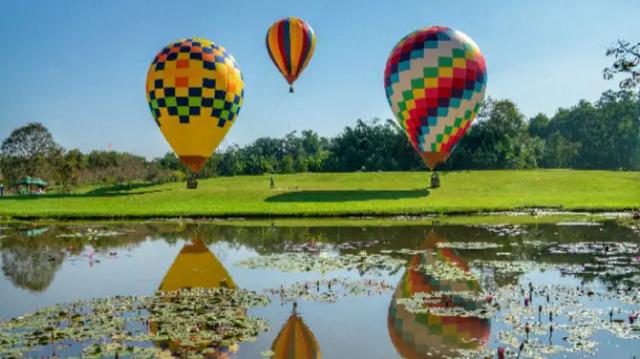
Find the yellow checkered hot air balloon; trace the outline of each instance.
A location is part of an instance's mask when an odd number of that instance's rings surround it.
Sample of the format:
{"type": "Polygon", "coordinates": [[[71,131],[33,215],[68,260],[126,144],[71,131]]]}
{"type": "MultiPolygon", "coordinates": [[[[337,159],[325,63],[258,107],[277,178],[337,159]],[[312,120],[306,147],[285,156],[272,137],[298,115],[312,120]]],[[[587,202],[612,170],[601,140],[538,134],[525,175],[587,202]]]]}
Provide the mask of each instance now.
{"type": "Polygon", "coordinates": [[[237,118],[243,102],[244,92],[243,78],[238,65],[233,57],[223,47],[205,39],[195,38],[176,41],[163,48],[155,57],[148,71],[146,83],[146,95],[152,115],[164,136],[181,161],[195,173],[201,170],[207,159],[218,146],[237,118]]]}

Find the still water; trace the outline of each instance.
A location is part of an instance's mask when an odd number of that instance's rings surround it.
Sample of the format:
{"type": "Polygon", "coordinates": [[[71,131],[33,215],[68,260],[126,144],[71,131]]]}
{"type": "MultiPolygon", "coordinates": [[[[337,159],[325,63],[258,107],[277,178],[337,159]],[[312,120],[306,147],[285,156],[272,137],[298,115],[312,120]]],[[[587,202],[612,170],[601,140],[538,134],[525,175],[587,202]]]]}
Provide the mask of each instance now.
{"type": "MultiPolygon", "coordinates": [[[[54,304],[125,295],[154,296],[156,292],[193,288],[242,288],[268,297],[268,304],[249,307],[242,315],[264,320],[269,329],[260,330],[255,341],[244,341],[217,352],[219,357],[246,358],[274,357],[379,358],[498,357],[499,348],[504,348],[506,357],[519,357],[596,358],[640,358],[640,319],[634,320],[640,309],[640,233],[613,223],[566,223],[513,226],[423,226],[401,225],[377,226],[299,226],[253,225],[182,222],[121,223],[117,224],[4,225],[0,233],[0,320],[6,321],[54,304]]],[[[63,341],[29,349],[26,356],[79,356],[83,346],[63,341]]],[[[179,345],[172,345],[163,353],[180,353],[179,345]]],[[[8,336],[0,335],[5,350],[10,347],[8,336]]]]}

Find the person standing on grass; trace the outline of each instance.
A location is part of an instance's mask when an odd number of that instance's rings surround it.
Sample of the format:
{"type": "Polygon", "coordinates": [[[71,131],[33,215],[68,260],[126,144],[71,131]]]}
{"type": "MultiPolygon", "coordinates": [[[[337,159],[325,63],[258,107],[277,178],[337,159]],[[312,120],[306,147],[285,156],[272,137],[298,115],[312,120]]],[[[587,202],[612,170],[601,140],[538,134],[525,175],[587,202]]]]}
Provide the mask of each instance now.
{"type": "Polygon", "coordinates": [[[275,187],[275,185],[273,177],[271,177],[270,180],[270,189],[274,189],[275,187]]]}
{"type": "Polygon", "coordinates": [[[0,184],[0,197],[3,197],[4,195],[4,185],[2,184],[0,184]]]}

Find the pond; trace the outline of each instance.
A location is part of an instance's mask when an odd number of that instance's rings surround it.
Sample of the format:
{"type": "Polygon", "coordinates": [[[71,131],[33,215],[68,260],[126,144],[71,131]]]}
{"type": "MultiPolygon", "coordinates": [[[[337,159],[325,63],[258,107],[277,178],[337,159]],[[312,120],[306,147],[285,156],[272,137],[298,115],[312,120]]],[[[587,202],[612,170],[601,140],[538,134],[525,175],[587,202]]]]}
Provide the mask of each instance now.
{"type": "Polygon", "coordinates": [[[163,221],[122,223],[14,224],[0,227],[0,357],[20,356],[160,357],[192,355],[225,358],[398,358],[497,357],[501,349],[506,357],[525,358],[640,357],[640,280],[640,232],[612,221],[522,225],[428,225],[347,223],[339,226],[304,223],[283,225],[234,222],[163,221]]]}

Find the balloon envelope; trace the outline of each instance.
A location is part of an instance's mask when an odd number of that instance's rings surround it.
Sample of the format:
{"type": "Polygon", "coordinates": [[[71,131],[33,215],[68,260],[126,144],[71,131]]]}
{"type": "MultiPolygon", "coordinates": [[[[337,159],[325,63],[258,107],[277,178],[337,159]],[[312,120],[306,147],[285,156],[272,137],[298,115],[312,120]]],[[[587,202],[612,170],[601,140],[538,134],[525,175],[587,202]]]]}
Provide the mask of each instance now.
{"type": "Polygon", "coordinates": [[[433,169],[438,163],[446,161],[458,142],[468,129],[475,118],[484,97],[487,78],[485,60],[475,42],[462,32],[445,27],[435,26],[413,32],[401,40],[392,51],[387,61],[384,78],[385,89],[388,101],[397,120],[404,130],[409,140],[429,168],[433,169]]]}
{"type": "Polygon", "coordinates": [[[307,65],[311,58],[314,52],[316,41],[316,37],[314,32],[310,26],[301,19],[294,17],[290,17],[276,21],[269,29],[266,38],[266,46],[271,59],[290,85],[294,83],[307,65]]]}
{"type": "Polygon", "coordinates": [[[147,98],[153,116],[162,133],[181,161],[195,172],[199,171],[234,123],[242,105],[244,93],[244,85],[241,72],[234,58],[222,47],[208,40],[195,38],[177,41],[168,45],[158,53],[148,71],[146,85],[147,98]]]}

